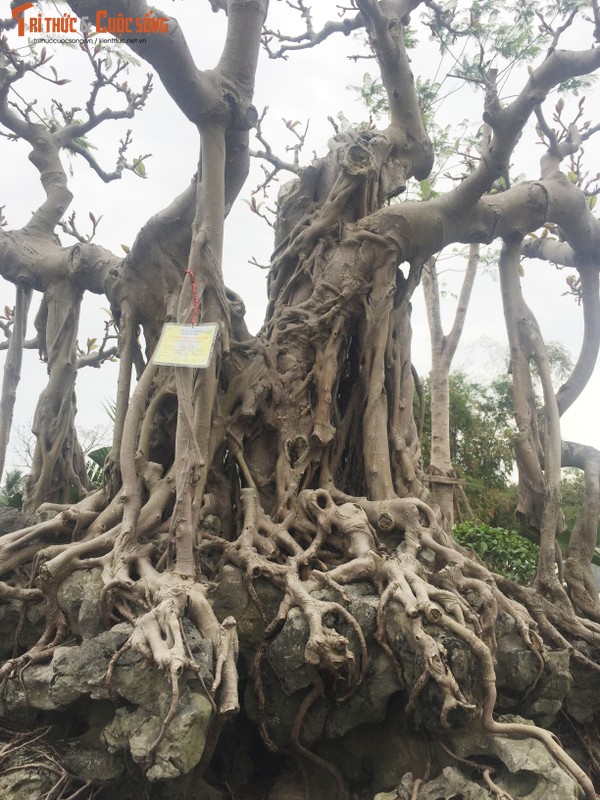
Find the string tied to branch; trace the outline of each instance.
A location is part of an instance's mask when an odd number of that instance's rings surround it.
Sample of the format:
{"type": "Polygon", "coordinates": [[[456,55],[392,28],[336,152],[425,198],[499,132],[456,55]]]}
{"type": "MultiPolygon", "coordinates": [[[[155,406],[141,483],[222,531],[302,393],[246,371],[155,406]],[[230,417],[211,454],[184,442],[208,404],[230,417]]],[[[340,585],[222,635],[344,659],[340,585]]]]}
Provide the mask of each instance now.
{"type": "Polygon", "coordinates": [[[199,305],[198,295],[197,294],[194,276],[193,272],[191,270],[187,269],[185,274],[190,276],[193,299],[193,306],[194,308],[192,318],[192,325],[195,325],[197,320],[199,305]]]}

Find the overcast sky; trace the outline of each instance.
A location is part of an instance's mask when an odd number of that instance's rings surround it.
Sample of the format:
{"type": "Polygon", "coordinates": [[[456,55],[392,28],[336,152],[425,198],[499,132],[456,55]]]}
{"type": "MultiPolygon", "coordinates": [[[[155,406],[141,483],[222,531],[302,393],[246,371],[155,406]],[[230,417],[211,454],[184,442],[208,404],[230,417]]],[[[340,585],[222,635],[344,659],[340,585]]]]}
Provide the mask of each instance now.
{"type": "MultiPolygon", "coordinates": [[[[119,139],[129,126],[135,131],[131,156],[150,153],[145,182],[128,171],[122,180],[105,186],[84,162],[73,158],[72,190],[79,223],[86,230],[89,211],[103,218],[95,241],[121,254],[121,244],[130,245],[141,225],[186,186],[195,170],[198,156],[197,133],[157,82],[146,108],[134,121],[108,123],[91,136],[101,164],[109,170],[113,167],[119,139]]],[[[337,35],[316,49],[294,53],[287,61],[274,61],[262,54],[254,104],[260,109],[270,106],[265,128],[276,152],[285,157],[285,146],[293,142],[281,119],[310,123],[303,159],[308,162],[314,151],[321,156],[333,131],[326,117],[342,110],[350,121],[360,121],[366,113],[349,86],[362,83],[364,71],[377,72],[374,62],[347,58],[362,51],[359,39],[337,35]]],[[[264,313],[266,272],[248,263],[253,256],[261,264],[268,263],[272,242],[271,231],[243,202],[262,175],[257,164],[228,221],[224,264],[226,283],[245,298],[250,330],[258,330],[264,313]]],[[[506,341],[497,271],[492,265],[478,276],[463,338],[454,364],[479,378],[505,370],[506,341]]],[[[582,326],[581,310],[570,296],[565,296],[567,271],[559,272],[549,264],[531,261],[525,265],[524,291],[547,340],[561,340],[575,357],[579,349],[582,326]]],[[[4,205],[9,229],[21,227],[44,196],[35,170],[27,159],[27,145],[0,139],[0,205],[4,205]]],[[[177,0],[165,8],[179,20],[200,68],[211,68],[218,58],[225,26],[224,14],[211,14],[207,1],[177,0]]],[[[118,365],[109,364],[99,370],[80,370],[78,382],[79,426],[87,428],[108,422],[102,405],[114,395],[118,365]]],[[[562,437],[600,446],[600,426],[596,420],[600,380],[598,369],[583,398],[564,416],[562,437]]],[[[61,75],[73,80],[61,89],[61,96],[67,104],[83,105],[92,76],[85,58],[79,52],[57,44],[52,63],[61,75]]],[[[43,385],[46,371],[33,352],[27,352],[18,396],[15,424],[23,426],[32,419],[37,393],[43,385]]],[[[447,76],[453,68],[448,61],[440,65],[439,49],[421,32],[421,41],[412,55],[414,72],[443,82],[440,97],[457,88],[458,82],[447,76]]],[[[468,116],[477,124],[481,114],[481,97],[468,87],[440,103],[439,118],[445,124],[456,124],[468,116]]],[[[429,340],[420,291],[414,301],[414,360],[418,370],[425,375],[429,368],[429,340]]],[[[105,301],[88,297],[82,317],[81,343],[89,336],[101,337],[105,301]]],[[[514,170],[536,179],[541,148],[531,138],[521,145],[514,170]]],[[[56,88],[45,82],[28,79],[16,87],[24,97],[39,99],[36,107],[41,116],[56,88]]],[[[289,29],[297,23],[284,2],[271,1],[274,18],[269,25],[289,29]]],[[[600,172],[600,149],[597,143],[586,147],[590,173],[600,172]]],[[[319,22],[337,15],[335,0],[318,0],[319,22]]],[[[453,293],[458,290],[459,273],[447,272],[445,276],[449,315],[453,293]]],[[[14,305],[14,287],[0,279],[0,305],[14,305]]],[[[128,76],[131,87],[144,83],[145,65],[128,76]]],[[[510,76],[515,87],[527,75],[524,68],[510,76]]],[[[53,14],[53,3],[42,4],[53,14]]],[[[6,466],[14,465],[14,454],[6,466]]]]}

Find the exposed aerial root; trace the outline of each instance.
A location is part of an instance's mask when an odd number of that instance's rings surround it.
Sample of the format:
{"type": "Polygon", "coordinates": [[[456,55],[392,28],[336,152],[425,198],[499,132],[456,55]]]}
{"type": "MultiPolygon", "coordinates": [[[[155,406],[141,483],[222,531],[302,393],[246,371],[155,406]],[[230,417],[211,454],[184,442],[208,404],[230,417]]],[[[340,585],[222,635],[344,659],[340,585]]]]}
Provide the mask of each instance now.
{"type": "Polygon", "coordinates": [[[420,788],[424,783],[423,779],[417,777],[413,784],[410,800],[418,800],[418,796],[420,788]]]}
{"type": "Polygon", "coordinates": [[[100,779],[86,779],[71,773],[60,761],[57,753],[52,744],[52,726],[45,727],[23,732],[5,727],[2,732],[4,741],[9,736],[9,741],[0,748],[0,776],[6,776],[13,772],[19,772],[29,774],[49,774],[52,784],[41,800],[92,800],[101,789],[106,786],[100,779]]]}
{"type": "Polygon", "coordinates": [[[41,590],[36,588],[25,588],[12,586],[0,581],[0,600],[8,601],[13,600],[20,600],[24,602],[37,602],[43,600],[44,596],[41,590]]]}
{"type": "Polygon", "coordinates": [[[266,710],[266,699],[262,675],[262,664],[268,645],[268,640],[265,640],[257,649],[254,659],[252,672],[253,676],[253,683],[257,704],[257,721],[261,737],[265,745],[270,752],[275,753],[280,749],[270,735],[266,710]]]}
{"type": "Polygon", "coordinates": [[[112,657],[106,673],[106,682],[112,695],[113,674],[118,661],[129,649],[140,653],[148,664],[155,664],[168,675],[171,687],[171,700],[159,733],[147,752],[146,767],[151,766],[177,712],[179,701],[179,680],[186,671],[197,677],[215,712],[211,733],[220,728],[219,720],[239,712],[237,669],[236,665],[239,649],[236,625],[234,617],[228,617],[219,625],[206,599],[206,587],[171,571],[158,572],[150,560],[151,551],[145,547],[136,547],[129,560],[131,577],[122,576],[119,580],[113,580],[106,584],[103,596],[105,600],[110,596],[113,607],[123,609],[123,602],[129,602],[141,609],[149,609],[132,619],[133,630],[128,640],[112,657]],[[195,626],[206,635],[213,647],[214,659],[214,680],[210,690],[206,685],[198,665],[192,656],[181,625],[184,614],[188,616],[195,626]]]}
{"type": "MultiPolygon", "coordinates": [[[[496,622],[499,611],[512,616],[518,636],[537,659],[538,667],[526,694],[530,693],[539,681],[548,659],[542,636],[546,632],[530,609],[531,592],[523,590],[511,598],[512,583],[501,584],[485,567],[470,560],[439,527],[423,502],[406,500],[343,502],[337,507],[329,493],[322,489],[301,494],[292,529],[305,531],[308,543],[302,554],[295,554],[283,565],[272,560],[272,553],[261,545],[261,511],[253,489],[245,497],[246,523],[242,537],[224,551],[224,556],[254,576],[261,574],[285,592],[280,608],[255,656],[254,677],[260,731],[269,749],[277,749],[268,732],[261,665],[270,640],[276,636],[292,608],[300,608],[308,623],[309,633],[305,651],[306,666],[320,676],[328,675],[351,686],[354,657],[346,638],[323,622],[332,611],[349,623],[360,641],[362,663],[365,657],[363,641],[346,606],[349,599],[344,587],[356,581],[369,581],[380,594],[375,638],[391,659],[397,674],[402,679],[402,667],[387,638],[398,626],[423,663],[423,673],[410,690],[407,711],[413,711],[426,684],[433,679],[441,694],[440,723],[447,728],[452,726],[451,712],[459,707],[475,715],[478,701],[466,697],[449,665],[446,650],[435,630],[462,639],[476,658],[483,676],[484,708],[480,718],[485,731],[512,736],[531,736],[542,742],[557,761],[579,782],[587,799],[595,798],[590,780],[547,731],[535,726],[495,721],[492,716],[496,698],[495,654],[496,650],[496,622]],[[341,538],[350,559],[324,573],[315,567],[317,561],[327,557],[324,546],[341,538]],[[394,552],[386,555],[378,542],[393,533],[404,535],[394,552]],[[313,591],[324,586],[339,595],[340,603],[314,598],[313,591]],[[301,580],[298,569],[309,562],[314,568],[301,580]],[[393,612],[393,603],[404,609],[401,616],[393,612]],[[431,570],[432,560],[426,553],[435,554],[435,571],[431,570]]],[[[301,706],[300,721],[324,691],[313,688],[301,706]]],[[[503,795],[488,775],[490,791],[499,797],[503,795]]],[[[363,665],[354,683],[353,691],[365,674],[363,665]]],[[[299,732],[294,730],[294,748],[299,749],[299,732]]],[[[588,639],[598,636],[588,629],[588,639]]]]}
{"type": "Polygon", "coordinates": [[[215,675],[212,687],[212,693],[214,696],[222,685],[227,687],[226,693],[220,700],[218,711],[224,717],[239,713],[239,702],[237,692],[231,690],[237,687],[237,670],[236,665],[239,652],[239,644],[235,619],[229,615],[221,624],[220,628],[219,639],[216,655],[215,675]]]}
{"type": "Polygon", "coordinates": [[[483,769],[482,774],[483,779],[488,787],[490,794],[498,800],[513,800],[512,796],[503,790],[496,784],[493,781],[491,777],[492,771],[491,769],[483,769]]]}
{"type": "Polygon", "coordinates": [[[322,758],[304,746],[301,742],[301,730],[306,715],[315,702],[324,695],[324,687],[320,677],[311,670],[313,677],[313,686],[303,700],[297,712],[292,725],[290,740],[293,750],[313,763],[331,774],[336,782],[339,800],[347,800],[348,794],[344,780],[339,770],[330,762],[322,758]]]}
{"type": "Polygon", "coordinates": [[[161,729],[157,737],[148,750],[146,760],[148,765],[153,765],[155,754],[163,740],[168,729],[177,711],[179,700],[179,678],[181,674],[183,665],[172,663],[170,670],[171,692],[171,702],[168,711],[162,724],[161,729]]]}
{"type": "MultiPolygon", "coordinates": [[[[266,611],[253,584],[259,576],[281,591],[279,607],[254,655],[253,677],[259,731],[268,749],[279,749],[269,731],[263,673],[263,659],[294,608],[304,617],[308,630],[303,653],[312,688],[301,702],[288,735],[294,753],[331,773],[341,798],[347,796],[343,777],[337,767],[309,750],[301,741],[302,726],[309,710],[327,695],[338,703],[348,700],[364,682],[369,662],[367,638],[351,610],[354,596],[348,586],[367,582],[379,597],[373,637],[388,656],[400,682],[408,690],[406,713],[417,711],[424,688],[432,681],[440,697],[439,724],[451,729],[457,708],[480,718],[483,729],[489,733],[537,739],[581,787],[586,800],[597,800],[590,780],[550,733],[533,725],[493,720],[496,697],[496,625],[499,613],[509,615],[522,642],[537,660],[537,668],[525,697],[537,686],[548,660],[546,645],[568,648],[574,658],[597,671],[600,667],[571,642],[578,638],[593,646],[600,644],[600,630],[595,622],[586,622],[549,603],[534,590],[517,586],[470,559],[439,527],[431,510],[423,501],[408,499],[370,501],[320,489],[301,491],[294,506],[277,523],[263,511],[256,488],[240,491],[243,525],[239,536],[228,542],[210,534],[196,543],[196,554],[220,552],[221,563],[231,563],[240,569],[249,596],[265,619],[266,611]],[[466,688],[453,672],[447,646],[449,637],[462,641],[474,657],[482,677],[481,688],[466,688]],[[415,658],[409,671],[396,644],[399,639],[407,643],[415,658]],[[482,711],[477,712],[481,691],[484,698],[482,711]]],[[[126,652],[134,650],[169,676],[171,698],[159,732],[148,750],[147,765],[152,765],[177,713],[181,678],[187,671],[198,678],[215,711],[209,739],[212,754],[225,718],[239,711],[237,665],[239,646],[236,622],[230,615],[219,623],[211,607],[207,584],[191,576],[179,574],[172,560],[163,558],[153,545],[139,543],[133,529],[124,543],[117,527],[94,538],[46,549],[40,565],[40,589],[0,586],[8,598],[24,602],[55,597],[59,583],[75,569],[90,565],[101,567],[104,583],[101,601],[105,623],[127,619],[133,627],[130,637],[109,661],[105,680],[112,698],[115,667],[126,652]],[[213,646],[215,676],[208,688],[186,642],[182,621],[186,616],[213,646]]],[[[67,627],[55,601],[48,599],[46,631],[32,650],[5,663],[0,672],[0,680],[36,661],[48,660],[65,637],[67,627]]],[[[493,771],[478,767],[496,800],[512,800],[493,780],[493,771]]],[[[417,797],[420,784],[415,780],[412,796],[417,797]]]]}
{"type": "Polygon", "coordinates": [[[20,676],[25,668],[31,664],[42,663],[50,660],[58,647],[64,642],[68,627],[63,615],[56,607],[52,615],[52,622],[48,621],[44,631],[38,642],[25,653],[20,656],[7,660],[0,669],[0,684],[2,691],[4,691],[7,679],[16,671],[20,676]]]}
{"type": "Polygon", "coordinates": [[[113,684],[112,682],[113,678],[114,670],[120,658],[132,648],[132,644],[131,639],[128,639],[119,650],[114,653],[109,662],[105,678],[105,682],[110,696],[114,701],[113,684]]]}
{"type": "Polygon", "coordinates": [[[507,793],[494,783],[491,777],[495,773],[495,768],[467,758],[462,757],[453,751],[442,741],[438,740],[439,746],[449,755],[457,761],[467,766],[471,769],[481,773],[483,779],[486,784],[491,795],[498,800],[513,800],[512,796],[507,793]]]}
{"type": "Polygon", "coordinates": [[[497,722],[492,718],[496,700],[496,680],[491,655],[485,644],[468,629],[457,626],[453,620],[445,618],[444,623],[450,631],[463,638],[478,657],[483,674],[483,684],[485,695],[481,716],[482,726],[488,732],[511,736],[530,736],[541,742],[555,759],[569,772],[580,785],[587,800],[596,800],[596,794],[592,783],[590,779],[579,766],[565,751],[550,732],[537,726],[521,723],[515,723],[497,722]]]}

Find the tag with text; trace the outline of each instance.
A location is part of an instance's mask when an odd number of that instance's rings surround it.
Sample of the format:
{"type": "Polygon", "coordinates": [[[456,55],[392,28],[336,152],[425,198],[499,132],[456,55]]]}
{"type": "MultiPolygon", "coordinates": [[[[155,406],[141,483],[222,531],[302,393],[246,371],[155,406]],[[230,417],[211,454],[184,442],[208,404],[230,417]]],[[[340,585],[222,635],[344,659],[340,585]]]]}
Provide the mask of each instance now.
{"type": "Polygon", "coordinates": [[[159,342],[152,359],[155,364],[199,368],[207,368],[210,364],[218,332],[218,325],[213,323],[198,325],[186,325],[167,322],[164,326],[159,342]]]}

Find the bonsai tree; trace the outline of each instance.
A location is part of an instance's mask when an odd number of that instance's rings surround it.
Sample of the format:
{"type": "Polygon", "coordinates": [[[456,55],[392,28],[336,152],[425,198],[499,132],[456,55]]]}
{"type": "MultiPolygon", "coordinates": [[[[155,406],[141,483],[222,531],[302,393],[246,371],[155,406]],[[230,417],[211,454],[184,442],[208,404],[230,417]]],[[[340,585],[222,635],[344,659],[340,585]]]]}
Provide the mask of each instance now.
{"type": "MultiPolygon", "coordinates": [[[[58,92],[62,82],[45,49],[23,50],[16,36],[29,11],[14,7],[0,42],[0,123],[6,136],[26,141],[46,197],[21,229],[0,228],[0,273],[17,291],[3,323],[9,336],[2,405],[3,443],[12,415],[32,293],[41,294],[34,344],[47,361],[48,377],[33,424],[37,447],[23,502],[32,524],[0,539],[1,589],[13,635],[0,673],[11,734],[2,750],[6,797],[26,780],[30,797],[259,797],[375,797],[537,796],[595,799],[598,741],[584,727],[593,721],[600,613],[591,567],[599,511],[599,453],[586,445],[561,441],[560,418],[591,376],[598,350],[598,222],[591,206],[597,188],[586,178],[579,153],[598,127],[584,120],[584,105],[548,97],[591,75],[600,65],[598,7],[475,4],[465,10],[402,0],[356,0],[320,29],[303,1],[292,4],[306,28],[288,36],[270,27],[268,0],[211,0],[212,10],[227,17],[222,52],[212,69],[199,69],[176,19],[140,0],[107,0],[100,11],[90,0],[69,0],[62,18],[81,32],[81,57],[93,68],[94,84],[76,109],[52,99],[45,117],[27,96],[30,77],[58,92]],[[538,567],[531,587],[495,574],[453,540],[428,489],[413,406],[411,300],[427,263],[449,245],[498,243],[500,282],[510,348],[519,486],[518,512],[539,543],[538,567]],[[261,44],[276,58],[361,30],[376,61],[388,116],[380,127],[338,128],[325,155],[306,166],[289,163],[295,177],[278,194],[265,323],[256,336],[246,328],[244,302],[222,279],[224,221],[248,177],[251,131],[260,118],[251,101],[261,44]],[[198,135],[198,165],[188,187],[138,231],[125,258],[80,235],[68,211],[72,196],[63,154],[81,157],[105,180],[144,170],[144,157],[129,159],[130,135],[121,140],[116,170],[107,174],[88,145],[93,130],[111,120],[131,117],[147,103],[153,79],[130,86],[122,59],[110,63],[88,25],[109,23],[125,41],[129,23],[139,21],[145,34],[125,45],[150,68],[198,135]],[[119,372],[114,436],[101,488],[90,487],[74,426],[78,348],[79,308],[86,291],[106,298],[118,329],[119,372]],[[424,28],[445,49],[462,48],[456,74],[480,90],[478,156],[462,158],[432,194],[406,190],[430,178],[437,153],[426,93],[413,76],[407,47],[424,28]],[[587,327],[580,356],[569,379],[555,392],[542,333],[522,293],[519,264],[524,255],[570,266],[587,327]],[[158,364],[152,356],[165,323],[214,325],[218,333],[209,364],[204,369],[158,364]],[[564,525],[560,502],[561,465],[583,468],[587,496],[563,565],[555,538],[564,525]],[[510,163],[525,131],[537,124],[545,154],[526,179],[511,180],[510,163]],[[575,722],[566,748],[550,729],[563,706],[575,722]],[[520,88],[503,97],[504,69],[528,61],[520,88]],[[532,367],[542,383],[543,408],[535,404],[532,367]],[[576,24],[579,49],[559,49],[576,24]],[[67,245],[56,235],[61,226],[79,239],[67,245]],[[529,237],[545,226],[553,235],[529,237]]],[[[276,171],[287,166],[262,139],[260,150],[276,171]]]]}

